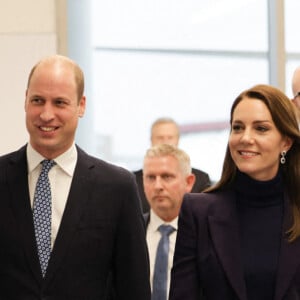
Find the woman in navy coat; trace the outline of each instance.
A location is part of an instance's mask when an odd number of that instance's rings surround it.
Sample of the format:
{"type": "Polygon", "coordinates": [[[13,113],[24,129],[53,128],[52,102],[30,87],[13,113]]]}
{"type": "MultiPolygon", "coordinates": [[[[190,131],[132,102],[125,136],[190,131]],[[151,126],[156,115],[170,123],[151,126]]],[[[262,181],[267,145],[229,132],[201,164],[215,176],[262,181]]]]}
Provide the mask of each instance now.
{"type": "MultiPolygon", "coordinates": [[[[297,120],[292,102],[279,90],[269,85],[257,85],[241,93],[232,104],[230,119],[231,129],[220,181],[203,193],[185,195],[179,218],[178,231],[171,279],[170,300],[238,300],[293,300],[300,299],[300,137],[297,120]]],[[[209,151],[212,159],[213,151],[209,151]]]]}

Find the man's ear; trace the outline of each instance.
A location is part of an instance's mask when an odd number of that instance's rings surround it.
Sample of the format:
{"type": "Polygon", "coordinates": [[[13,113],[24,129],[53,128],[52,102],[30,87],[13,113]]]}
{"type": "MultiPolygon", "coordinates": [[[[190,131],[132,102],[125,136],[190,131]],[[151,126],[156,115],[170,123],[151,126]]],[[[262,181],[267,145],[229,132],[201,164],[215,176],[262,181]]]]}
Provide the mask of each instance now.
{"type": "Polygon", "coordinates": [[[85,113],[86,103],[86,97],[84,96],[83,95],[79,102],[79,110],[78,115],[79,117],[83,117],[84,113],[85,113]]]}
{"type": "Polygon", "coordinates": [[[195,175],[191,173],[191,174],[186,177],[187,189],[188,194],[190,192],[191,192],[193,186],[196,180],[196,179],[195,175]]]}
{"type": "Polygon", "coordinates": [[[28,93],[28,89],[26,89],[25,94],[24,108],[24,109],[26,113],[26,107],[27,101],[26,103],[28,93]]]}

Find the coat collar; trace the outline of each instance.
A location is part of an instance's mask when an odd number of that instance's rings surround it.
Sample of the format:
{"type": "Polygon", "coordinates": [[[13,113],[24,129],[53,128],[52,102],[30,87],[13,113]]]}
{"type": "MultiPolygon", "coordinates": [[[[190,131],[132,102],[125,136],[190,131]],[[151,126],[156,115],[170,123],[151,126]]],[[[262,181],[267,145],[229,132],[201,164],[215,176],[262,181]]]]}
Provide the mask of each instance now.
{"type": "MultiPolygon", "coordinates": [[[[231,191],[222,193],[219,203],[209,215],[209,225],[213,241],[218,256],[229,281],[232,287],[240,299],[243,300],[247,299],[242,264],[242,259],[240,247],[236,246],[240,244],[238,229],[239,228],[237,215],[236,214],[235,193],[231,191]]],[[[281,247],[279,257],[275,295],[275,300],[283,299],[284,296],[291,284],[294,276],[300,264],[300,238],[291,243],[287,241],[286,230],[290,228],[291,224],[291,215],[288,197],[285,195],[284,206],[284,214],[281,247]]],[[[215,197],[219,197],[217,193],[215,197]]]]}
{"type": "MultiPolygon", "coordinates": [[[[26,145],[18,151],[11,155],[7,170],[7,177],[9,192],[11,195],[11,207],[17,223],[25,250],[25,253],[31,269],[37,281],[41,284],[43,279],[41,273],[35,239],[32,210],[30,204],[27,174],[26,145]]],[[[78,157],[71,186],[64,213],[57,236],[54,247],[52,251],[45,279],[45,283],[50,281],[53,275],[62,261],[67,250],[76,228],[74,225],[78,222],[82,213],[83,207],[88,200],[92,189],[92,181],[90,169],[94,168],[94,163],[87,154],[77,147],[78,157]],[[81,195],[84,190],[84,197],[81,195]]]]}
{"type": "Polygon", "coordinates": [[[22,240],[24,246],[25,254],[28,260],[31,269],[37,281],[40,282],[42,278],[36,245],[35,238],[32,212],[29,195],[26,152],[26,145],[18,151],[10,155],[10,159],[7,170],[7,178],[9,193],[11,196],[11,206],[22,240]]]}
{"type": "Polygon", "coordinates": [[[277,300],[283,299],[285,294],[291,285],[296,272],[299,267],[300,263],[300,238],[298,238],[293,242],[289,242],[287,238],[287,230],[291,228],[292,224],[292,214],[287,195],[285,195],[284,210],[284,215],[282,231],[281,247],[280,252],[277,275],[275,295],[274,299],[277,300]]]}
{"type": "Polygon", "coordinates": [[[77,146],[78,156],[77,163],[74,172],[69,194],[64,212],[54,246],[51,255],[45,279],[45,283],[50,282],[59,266],[63,261],[76,230],[76,224],[79,223],[80,218],[84,210],[83,208],[90,198],[93,190],[93,179],[90,170],[94,167],[94,163],[87,154],[78,147],[77,146]]]}
{"type": "Polygon", "coordinates": [[[240,299],[246,300],[246,287],[243,278],[242,261],[240,249],[237,245],[239,245],[238,220],[236,214],[235,197],[233,192],[225,192],[221,197],[223,198],[217,202],[221,205],[216,206],[209,216],[209,225],[216,251],[224,270],[231,285],[240,299]]]}

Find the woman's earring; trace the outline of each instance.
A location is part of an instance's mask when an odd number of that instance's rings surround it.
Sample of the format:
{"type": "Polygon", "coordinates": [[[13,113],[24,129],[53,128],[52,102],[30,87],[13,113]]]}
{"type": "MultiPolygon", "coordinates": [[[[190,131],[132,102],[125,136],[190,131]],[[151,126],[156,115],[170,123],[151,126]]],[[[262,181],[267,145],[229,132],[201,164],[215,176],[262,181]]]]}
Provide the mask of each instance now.
{"type": "Polygon", "coordinates": [[[286,151],[282,151],[281,153],[281,157],[280,160],[281,164],[285,164],[286,160],[285,155],[286,157],[286,151]]]}

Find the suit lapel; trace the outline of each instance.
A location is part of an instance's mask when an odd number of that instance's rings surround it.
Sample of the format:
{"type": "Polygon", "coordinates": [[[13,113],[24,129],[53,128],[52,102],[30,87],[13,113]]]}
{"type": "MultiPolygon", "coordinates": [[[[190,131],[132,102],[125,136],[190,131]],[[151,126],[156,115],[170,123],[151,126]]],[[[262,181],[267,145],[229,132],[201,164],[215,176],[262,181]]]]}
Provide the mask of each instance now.
{"type": "Polygon", "coordinates": [[[49,263],[45,279],[47,283],[53,275],[60,264],[63,260],[77,227],[76,225],[79,221],[83,211],[83,207],[85,206],[90,195],[92,188],[90,177],[90,170],[93,166],[88,156],[78,149],[78,158],[72,181],[64,213],[61,222],[49,263]]]}
{"type": "Polygon", "coordinates": [[[145,225],[146,229],[148,225],[149,225],[150,219],[150,212],[146,212],[148,213],[144,213],[143,216],[144,221],[145,225]]]}
{"type": "Polygon", "coordinates": [[[291,210],[288,204],[289,203],[287,197],[285,197],[284,218],[283,225],[281,246],[279,258],[279,262],[277,275],[275,295],[275,300],[283,299],[285,294],[287,290],[290,286],[294,276],[300,264],[300,238],[293,242],[292,243],[288,242],[286,232],[292,225],[291,210]]]}
{"type": "Polygon", "coordinates": [[[240,243],[238,229],[238,224],[235,205],[235,197],[233,193],[226,193],[224,197],[222,193],[222,198],[219,202],[220,204],[209,218],[209,225],[213,241],[218,256],[229,281],[232,287],[240,299],[246,299],[246,290],[242,267],[242,262],[240,248],[240,243]]]}
{"type": "Polygon", "coordinates": [[[7,173],[8,181],[8,187],[11,194],[11,207],[17,223],[21,238],[23,243],[26,256],[33,273],[37,280],[41,281],[42,279],[35,238],[32,211],[30,203],[28,184],[28,178],[26,154],[26,147],[22,147],[20,151],[17,152],[15,157],[11,161],[8,167],[7,173]]]}

